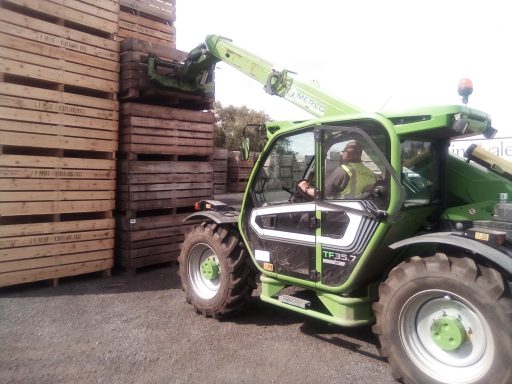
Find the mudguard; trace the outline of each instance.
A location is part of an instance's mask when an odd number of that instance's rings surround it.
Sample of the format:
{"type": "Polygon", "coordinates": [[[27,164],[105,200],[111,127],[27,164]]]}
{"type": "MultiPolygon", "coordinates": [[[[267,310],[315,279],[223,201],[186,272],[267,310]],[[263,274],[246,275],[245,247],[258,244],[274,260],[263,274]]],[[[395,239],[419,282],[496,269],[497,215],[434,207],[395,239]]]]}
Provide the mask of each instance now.
{"type": "Polygon", "coordinates": [[[399,241],[388,246],[392,249],[397,249],[406,246],[415,244],[426,243],[446,244],[464,249],[472,253],[478,254],[486,258],[505,270],[507,273],[512,274],[512,259],[509,255],[478,241],[462,237],[457,232],[438,232],[436,233],[426,234],[399,241]]]}
{"type": "Polygon", "coordinates": [[[184,222],[192,220],[202,219],[209,222],[212,221],[218,224],[237,224],[239,212],[235,211],[200,211],[194,213],[190,215],[185,218],[184,222]]]}

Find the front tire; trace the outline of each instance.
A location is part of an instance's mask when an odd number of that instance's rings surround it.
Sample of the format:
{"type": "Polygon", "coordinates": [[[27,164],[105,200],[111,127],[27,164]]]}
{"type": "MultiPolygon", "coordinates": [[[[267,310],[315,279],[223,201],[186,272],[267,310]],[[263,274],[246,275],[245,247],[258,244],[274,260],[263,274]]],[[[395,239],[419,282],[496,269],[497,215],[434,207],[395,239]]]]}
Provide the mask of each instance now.
{"type": "Polygon", "coordinates": [[[181,280],[187,301],[192,304],[198,313],[215,318],[223,318],[234,314],[240,311],[250,297],[255,285],[255,274],[249,263],[249,257],[245,249],[241,244],[238,236],[228,228],[211,223],[202,223],[194,228],[185,238],[179,259],[181,280]]]}
{"type": "Polygon", "coordinates": [[[476,264],[472,259],[460,257],[449,257],[439,252],[434,256],[424,258],[414,257],[400,264],[392,270],[388,278],[379,288],[380,299],[373,307],[377,319],[373,329],[381,345],[381,353],[390,363],[394,377],[406,383],[482,384],[486,383],[503,384],[512,383],[512,370],[510,362],[512,354],[512,301],[505,288],[502,276],[495,269],[476,264]]]}

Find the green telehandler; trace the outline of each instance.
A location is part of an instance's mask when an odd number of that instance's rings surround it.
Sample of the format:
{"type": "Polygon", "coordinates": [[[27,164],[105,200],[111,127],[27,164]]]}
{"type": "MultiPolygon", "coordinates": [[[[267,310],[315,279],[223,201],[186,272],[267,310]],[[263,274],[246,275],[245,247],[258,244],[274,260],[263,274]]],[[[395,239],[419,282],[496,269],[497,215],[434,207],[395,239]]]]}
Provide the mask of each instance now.
{"type": "MultiPolygon", "coordinates": [[[[203,220],[186,237],[179,260],[181,277],[187,300],[201,314],[222,319],[240,311],[251,296],[259,276],[262,301],[343,327],[371,326],[379,341],[381,354],[389,361],[395,378],[406,383],[512,383],[512,204],[507,201],[512,189],[512,164],[472,145],[462,159],[449,154],[450,140],[477,135],[492,138],[496,133],[487,114],[464,105],[450,105],[409,110],[398,113],[368,113],[346,102],[330,96],[313,83],[301,82],[293,72],[278,69],[272,64],[238,47],[229,39],[211,34],[176,68],[178,75],[171,78],[158,75],[158,65],[164,65],[156,56],[149,59],[148,74],[159,86],[213,93],[215,64],[220,61],[226,62],[262,84],[266,92],[283,98],[312,113],[313,120],[272,122],[261,127],[266,137],[266,144],[254,167],[239,211],[221,202],[213,200],[202,201],[190,219],[203,220]],[[375,184],[366,193],[337,195],[327,192],[328,175],[340,166],[345,147],[354,140],[362,147],[362,163],[374,174],[375,184]],[[304,180],[314,186],[314,193],[309,197],[297,185],[304,180]]],[[[473,87],[467,80],[458,90],[466,104],[473,87]]],[[[244,140],[242,153],[246,153],[248,142],[244,140]]]]}

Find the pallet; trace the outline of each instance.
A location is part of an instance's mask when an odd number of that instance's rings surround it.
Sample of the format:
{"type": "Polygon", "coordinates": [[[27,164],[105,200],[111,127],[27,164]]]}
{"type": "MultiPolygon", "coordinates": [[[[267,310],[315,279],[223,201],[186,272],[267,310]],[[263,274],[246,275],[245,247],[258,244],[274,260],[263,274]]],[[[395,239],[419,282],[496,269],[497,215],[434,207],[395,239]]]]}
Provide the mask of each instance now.
{"type": "Polygon", "coordinates": [[[153,213],[149,216],[137,217],[137,213],[119,216],[117,220],[116,249],[116,265],[122,269],[133,274],[140,268],[146,266],[171,262],[177,260],[185,234],[193,225],[197,224],[198,220],[185,223],[183,222],[190,213],[184,213],[178,214],[161,211],[153,213]]]}
{"type": "Polygon", "coordinates": [[[152,83],[148,76],[148,57],[155,56],[166,63],[170,66],[157,66],[157,70],[160,75],[173,77],[177,75],[178,67],[187,57],[186,53],[175,49],[171,44],[157,44],[145,41],[134,39],[126,39],[121,44],[121,66],[120,99],[124,101],[135,101],[148,104],[163,105],[167,105],[198,110],[213,109],[214,95],[201,92],[189,92],[178,89],[163,89],[157,84],[152,83]]]}
{"type": "Polygon", "coordinates": [[[1,224],[0,229],[0,287],[42,280],[54,279],[88,273],[102,271],[108,272],[113,266],[114,244],[114,218],[77,220],[54,222],[33,222],[35,217],[18,218],[18,221],[30,221],[23,224],[1,224]]]}
{"type": "Polygon", "coordinates": [[[214,116],[212,112],[184,110],[175,108],[131,103],[123,103],[121,109],[120,151],[126,153],[166,154],[175,155],[210,156],[213,154],[214,116]]]}
{"type": "Polygon", "coordinates": [[[118,209],[122,211],[136,211],[168,208],[193,207],[197,200],[211,198],[213,194],[213,176],[212,163],[208,161],[143,161],[123,160],[119,162],[118,193],[118,209]]]}
{"type": "MultiPolygon", "coordinates": [[[[61,25],[57,25],[46,20],[16,12],[8,8],[0,10],[0,75],[21,79],[15,82],[54,90],[65,91],[110,99],[115,99],[119,88],[119,50],[118,43],[108,38],[98,36],[61,25]]],[[[39,4],[56,5],[49,1],[40,2],[19,0],[14,3],[35,5],[39,4]]],[[[4,7],[13,3],[9,1],[4,3],[4,7]]],[[[76,3],[70,0],[69,4],[76,3]]]]}

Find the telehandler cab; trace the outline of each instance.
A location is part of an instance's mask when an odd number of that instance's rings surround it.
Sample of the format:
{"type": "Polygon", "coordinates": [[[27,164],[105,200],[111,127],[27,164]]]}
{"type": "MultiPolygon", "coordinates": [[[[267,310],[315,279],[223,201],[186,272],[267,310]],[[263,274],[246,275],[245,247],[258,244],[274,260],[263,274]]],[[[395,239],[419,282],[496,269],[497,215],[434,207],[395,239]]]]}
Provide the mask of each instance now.
{"type": "MultiPolygon", "coordinates": [[[[190,216],[204,221],[187,235],[180,256],[180,273],[187,300],[199,313],[220,319],[240,311],[256,286],[256,275],[261,281],[261,301],[344,327],[371,326],[379,340],[381,353],[390,363],[394,377],[406,383],[463,383],[500,384],[512,383],[512,204],[507,201],[512,192],[512,165],[478,147],[468,149],[465,161],[449,154],[450,140],[475,135],[491,138],[496,133],[487,114],[464,105],[450,105],[409,110],[399,113],[367,113],[352,105],[328,95],[313,84],[300,82],[291,71],[278,70],[270,63],[236,46],[229,39],[211,35],[177,69],[179,76],[167,78],[158,75],[158,66],[164,64],[157,58],[150,58],[149,74],[160,86],[209,92],[213,90],[213,71],[217,62],[224,61],[263,84],[268,93],[280,96],[315,115],[311,121],[267,123],[266,128],[266,145],[253,169],[239,212],[218,201],[204,201],[199,204],[202,210],[190,216]],[[329,195],[326,191],[326,180],[330,172],[339,167],[342,150],[353,140],[362,146],[362,161],[374,174],[377,181],[369,193],[352,196],[329,195]],[[313,198],[304,195],[296,186],[304,179],[316,186],[313,198]],[[295,294],[282,294],[283,288],[296,287],[295,294]]],[[[473,86],[467,82],[459,90],[466,103],[473,86]]]]}

